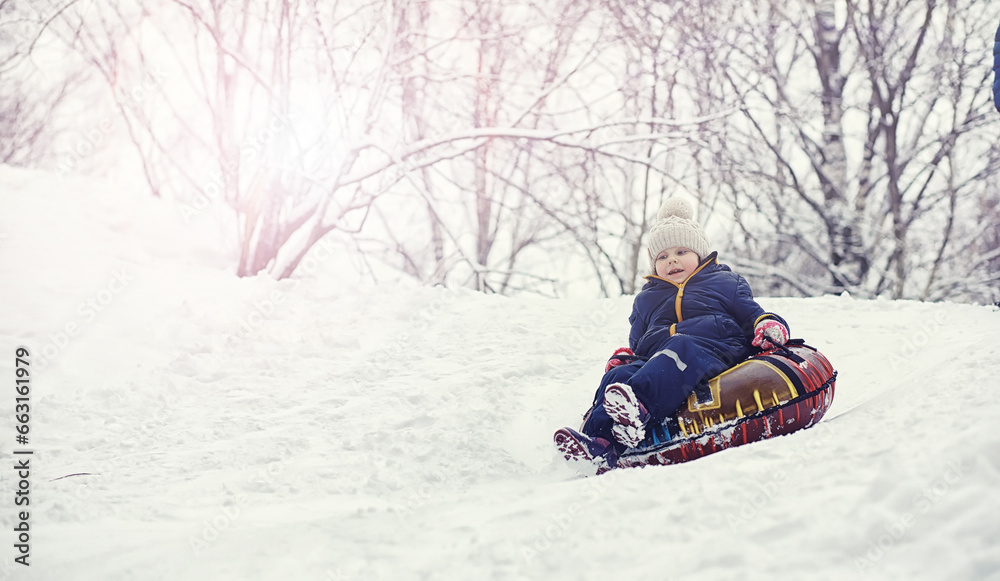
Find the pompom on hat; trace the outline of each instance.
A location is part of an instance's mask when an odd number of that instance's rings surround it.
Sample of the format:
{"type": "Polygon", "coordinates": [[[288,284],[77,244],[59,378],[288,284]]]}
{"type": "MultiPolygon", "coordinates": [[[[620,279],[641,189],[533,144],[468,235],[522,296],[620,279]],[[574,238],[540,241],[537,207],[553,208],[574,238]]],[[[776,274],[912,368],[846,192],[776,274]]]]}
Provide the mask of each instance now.
{"type": "Polygon", "coordinates": [[[710,252],[710,247],[703,229],[694,219],[693,207],[685,198],[671,197],[664,202],[657,213],[657,221],[650,230],[647,242],[651,268],[655,273],[655,260],[657,255],[665,249],[673,247],[686,247],[693,251],[703,260],[710,252]]]}

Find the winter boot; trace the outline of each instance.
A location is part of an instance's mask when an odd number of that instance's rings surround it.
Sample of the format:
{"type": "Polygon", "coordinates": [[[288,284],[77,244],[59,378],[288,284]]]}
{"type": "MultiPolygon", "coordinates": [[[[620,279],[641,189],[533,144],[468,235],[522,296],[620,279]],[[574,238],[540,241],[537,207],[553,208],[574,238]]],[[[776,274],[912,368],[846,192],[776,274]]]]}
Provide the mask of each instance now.
{"type": "Polygon", "coordinates": [[[620,443],[630,448],[635,448],[645,437],[645,427],[650,415],[643,404],[638,400],[630,386],[620,383],[615,383],[608,386],[605,391],[604,409],[607,414],[615,423],[612,429],[613,436],[620,443]]]}
{"type": "Polygon", "coordinates": [[[556,447],[566,460],[581,463],[587,466],[596,468],[596,473],[600,474],[616,467],[617,463],[617,453],[612,443],[602,437],[592,438],[582,434],[570,428],[563,428],[556,431],[554,435],[554,440],[556,447]]]}

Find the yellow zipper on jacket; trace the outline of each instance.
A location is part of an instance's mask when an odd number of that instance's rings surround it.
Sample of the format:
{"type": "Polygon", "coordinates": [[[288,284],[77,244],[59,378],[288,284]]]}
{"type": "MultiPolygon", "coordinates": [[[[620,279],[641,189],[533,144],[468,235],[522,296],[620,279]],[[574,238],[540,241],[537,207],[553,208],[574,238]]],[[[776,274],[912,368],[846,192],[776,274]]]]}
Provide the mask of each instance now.
{"type": "MultiPolygon", "coordinates": [[[[678,288],[677,295],[675,299],[675,312],[678,323],[683,321],[681,305],[685,287],[690,280],[703,269],[710,264],[717,261],[717,256],[711,260],[707,260],[700,265],[681,283],[676,283],[667,279],[655,275],[651,275],[645,278],[655,278],[672,284],[678,288]]],[[[671,326],[670,336],[675,335],[675,327],[671,326]]]]}

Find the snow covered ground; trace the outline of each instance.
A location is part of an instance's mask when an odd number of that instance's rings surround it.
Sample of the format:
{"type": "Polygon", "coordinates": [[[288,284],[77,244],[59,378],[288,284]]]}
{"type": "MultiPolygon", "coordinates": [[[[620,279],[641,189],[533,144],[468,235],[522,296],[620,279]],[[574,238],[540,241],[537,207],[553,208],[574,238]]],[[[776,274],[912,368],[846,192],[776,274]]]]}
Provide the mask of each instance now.
{"type": "Polygon", "coordinates": [[[198,221],[186,224],[173,207],[87,181],[63,181],[48,175],[0,167],[0,377],[7,386],[0,401],[0,526],[0,579],[206,580],[529,579],[1000,579],[1000,313],[995,307],[860,300],[844,297],[759,299],[790,321],[794,333],[825,352],[839,372],[835,403],[824,422],[807,431],[717,454],[685,465],[613,472],[583,479],[554,454],[550,435],[558,426],[578,426],[612,350],[626,341],[630,297],[607,300],[558,300],[488,296],[462,290],[339,282],[337,248],[320,248],[295,280],[236,279],[198,221]],[[26,446],[15,442],[15,349],[31,350],[30,439],[26,446]],[[22,479],[11,466],[30,457],[28,520],[22,521],[16,495],[22,479]],[[15,562],[20,523],[28,522],[29,568],[15,562]]]}

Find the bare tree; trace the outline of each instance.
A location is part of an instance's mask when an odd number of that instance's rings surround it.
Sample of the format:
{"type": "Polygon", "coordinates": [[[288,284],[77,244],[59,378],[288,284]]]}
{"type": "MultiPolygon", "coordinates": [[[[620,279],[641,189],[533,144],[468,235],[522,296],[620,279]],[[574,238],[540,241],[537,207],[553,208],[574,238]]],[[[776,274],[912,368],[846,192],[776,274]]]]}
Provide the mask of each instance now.
{"type": "Polygon", "coordinates": [[[697,82],[707,77],[689,74],[687,58],[694,27],[704,30],[688,11],[698,7],[654,2],[622,2],[607,0],[601,4],[605,40],[592,70],[616,70],[613,92],[583,101],[586,114],[595,125],[569,162],[557,165],[558,156],[547,156],[550,174],[560,180],[559,195],[531,196],[549,219],[557,223],[590,265],[603,295],[634,293],[649,270],[643,236],[664,198],[681,193],[693,194],[701,203],[706,217],[710,214],[712,192],[700,187],[706,172],[698,163],[699,149],[686,147],[699,142],[704,123],[736,112],[735,108],[713,110],[699,107],[697,82]]]}
{"type": "MultiPolygon", "coordinates": [[[[411,1],[327,5],[314,0],[249,0],[238,8],[219,0],[173,1],[154,9],[100,8],[86,14],[66,13],[61,20],[63,37],[81,53],[113,91],[126,75],[161,69],[171,88],[139,107],[118,106],[127,117],[132,142],[141,157],[151,192],[185,202],[191,216],[213,200],[222,200],[237,216],[238,275],[247,276],[267,271],[280,278],[290,275],[312,245],[331,231],[357,235],[374,215],[386,215],[391,205],[378,206],[378,199],[417,189],[431,219],[435,262],[433,278],[439,279],[456,264],[467,264],[481,290],[508,288],[519,251],[537,242],[538,221],[524,217],[525,205],[513,200],[526,183],[507,185],[513,175],[528,179],[519,161],[532,157],[513,144],[527,140],[554,140],[573,134],[539,122],[538,111],[574,71],[560,70],[559,61],[571,43],[573,27],[583,16],[557,28],[555,45],[536,85],[517,81],[540,55],[516,51],[520,39],[547,14],[534,5],[510,6],[493,3],[442,15],[460,23],[452,32],[431,29],[431,10],[447,11],[448,5],[411,1]],[[448,260],[444,247],[466,234],[441,207],[441,194],[432,191],[430,168],[447,161],[473,163],[476,248],[455,248],[461,260],[448,260]],[[486,281],[497,238],[513,233],[497,280],[486,281]],[[432,65],[435,57],[472,46],[477,59],[469,64],[462,53],[446,66],[432,65]],[[454,101],[455,85],[472,87],[469,101],[454,101]],[[516,10],[532,16],[529,27],[509,15],[516,10]]],[[[424,268],[410,257],[405,268],[415,273],[424,268]]],[[[451,186],[466,188],[457,172],[451,186]]],[[[402,243],[396,246],[405,255],[411,251],[402,243]]]]}
{"type": "Polygon", "coordinates": [[[982,191],[983,178],[996,170],[984,161],[949,162],[951,156],[975,150],[987,127],[985,104],[976,99],[982,75],[975,72],[979,58],[971,49],[983,27],[970,3],[899,0],[891,2],[836,2],[826,0],[758,5],[758,12],[747,14],[763,42],[746,45],[726,73],[733,91],[743,95],[748,130],[730,135],[726,157],[753,183],[766,189],[754,203],[758,211],[740,216],[749,234],[766,239],[761,222],[769,223],[775,243],[786,248],[769,272],[807,291],[848,291],[869,296],[886,294],[895,298],[926,296],[927,277],[938,277],[940,264],[953,240],[954,220],[933,218],[951,215],[974,203],[982,191]],[[919,240],[938,240],[936,256],[932,244],[914,243],[916,230],[919,240]],[[808,273],[818,269],[826,273],[827,283],[808,273]],[[837,6],[847,15],[836,18],[837,6]]]}
{"type": "Polygon", "coordinates": [[[52,155],[53,143],[59,133],[58,128],[49,122],[53,115],[65,102],[67,95],[80,83],[79,75],[75,74],[58,77],[44,74],[41,67],[35,63],[37,44],[46,27],[46,19],[37,9],[8,0],[0,0],[0,137],[0,164],[23,166],[37,165],[52,155]]]}
{"type": "MultiPolygon", "coordinates": [[[[432,143],[435,127],[450,126],[459,130],[434,144],[438,154],[456,152],[447,162],[414,166],[428,150],[404,159],[405,178],[388,195],[403,206],[408,193],[424,202],[433,227],[421,230],[431,237],[398,235],[409,226],[376,205],[373,212],[385,229],[377,235],[404,270],[425,279],[432,272],[434,282],[449,281],[492,292],[527,290],[549,294],[558,292],[544,254],[563,247],[569,238],[593,268],[603,289],[609,270],[617,281],[617,292],[634,289],[635,265],[622,274],[621,233],[607,230],[620,227],[621,212],[632,213],[631,192],[604,174],[618,164],[631,172],[662,173],[662,168],[647,169],[648,143],[658,143],[681,123],[657,117],[661,110],[644,108],[601,110],[618,81],[595,87],[589,71],[612,64],[597,57],[614,44],[599,24],[605,16],[594,4],[571,2],[557,5],[562,18],[553,21],[548,11],[536,5],[482,0],[459,6],[458,15],[446,20],[462,23],[453,34],[432,26],[420,30],[425,36],[410,35],[409,45],[450,46],[452,53],[466,56],[450,63],[435,51],[436,59],[411,58],[400,73],[405,79],[404,130],[432,143]],[[437,96],[455,95],[447,104],[437,96]]],[[[628,262],[635,264],[641,227],[628,229],[628,262]]],[[[427,18],[411,9],[410,22],[426,22],[427,18]]]]}
{"type": "Polygon", "coordinates": [[[728,235],[728,259],[751,272],[768,292],[808,294],[835,292],[925,299],[985,295],[997,275],[992,230],[973,224],[972,217],[996,207],[990,193],[998,172],[996,140],[982,93],[988,22],[972,0],[820,0],[674,3],[611,0],[530,2],[401,0],[325,3],[315,0],[174,0],[154,6],[94,3],[92,10],[55,10],[45,21],[96,70],[124,120],[151,192],[180,203],[189,218],[216,203],[231,211],[239,275],[290,276],[314,243],[329,235],[348,242],[374,274],[386,267],[430,283],[464,285],[488,292],[558,292],[563,283],[550,265],[553,252],[592,272],[595,286],[605,295],[635,292],[646,267],[642,236],[663,198],[682,192],[697,197],[703,223],[728,235]],[[151,97],[137,102],[122,90],[152,75],[151,97]],[[970,253],[979,270],[964,272],[955,259],[970,253]]]}

